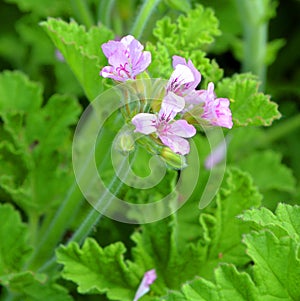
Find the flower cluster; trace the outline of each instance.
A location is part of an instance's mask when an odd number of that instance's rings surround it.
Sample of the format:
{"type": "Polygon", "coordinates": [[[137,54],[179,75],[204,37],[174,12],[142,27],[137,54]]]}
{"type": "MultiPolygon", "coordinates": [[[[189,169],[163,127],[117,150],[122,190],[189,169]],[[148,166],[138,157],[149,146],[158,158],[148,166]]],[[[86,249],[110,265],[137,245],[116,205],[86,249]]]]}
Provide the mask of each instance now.
{"type": "MultiPolygon", "coordinates": [[[[222,126],[230,129],[233,126],[231,112],[229,107],[230,101],[225,98],[217,98],[214,89],[214,84],[210,82],[207,89],[198,90],[196,89],[201,80],[201,73],[196,69],[191,60],[186,61],[183,57],[177,56],[173,56],[173,66],[174,70],[165,88],[165,94],[161,102],[161,106],[159,112],[147,113],[143,112],[135,115],[132,119],[132,123],[135,127],[135,131],[145,135],[149,135],[155,139],[159,139],[162,144],[168,147],[175,153],[181,155],[189,154],[190,148],[187,138],[193,137],[196,133],[195,127],[187,122],[187,116],[192,116],[200,123],[215,126],[222,126]]],[[[143,46],[133,36],[129,35],[124,37],[119,41],[110,41],[102,45],[102,49],[110,65],[103,68],[100,73],[103,77],[108,77],[120,82],[136,79],[137,75],[145,71],[151,62],[151,53],[147,51],[143,51],[143,46]]]]}

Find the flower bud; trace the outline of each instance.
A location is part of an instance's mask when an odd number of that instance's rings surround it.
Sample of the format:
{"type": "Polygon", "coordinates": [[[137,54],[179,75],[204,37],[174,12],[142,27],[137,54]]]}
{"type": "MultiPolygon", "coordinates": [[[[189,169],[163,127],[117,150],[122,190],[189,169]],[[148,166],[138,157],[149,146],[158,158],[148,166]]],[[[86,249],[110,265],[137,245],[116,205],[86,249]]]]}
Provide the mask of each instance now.
{"type": "Polygon", "coordinates": [[[163,147],[160,154],[161,156],[169,166],[175,169],[180,169],[180,170],[186,167],[187,167],[186,160],[185,156],[174,153],[171,149],[167,147],[163,147]]]}
{"type": "Polygon", "coordinates": [[[132,135],[129,131],[125,131],[118,135],[116,145],[117,149],[121,151],[122,152],[128,153],[134,150],[135,146],[135,143],[132,135]]]}

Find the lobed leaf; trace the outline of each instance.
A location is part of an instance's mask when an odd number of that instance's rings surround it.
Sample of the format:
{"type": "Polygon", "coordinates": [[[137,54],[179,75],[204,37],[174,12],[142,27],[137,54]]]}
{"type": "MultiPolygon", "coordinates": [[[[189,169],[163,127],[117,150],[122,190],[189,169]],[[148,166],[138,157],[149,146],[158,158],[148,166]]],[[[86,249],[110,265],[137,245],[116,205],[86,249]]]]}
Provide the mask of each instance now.
{"type": "Polygon", "coordinates": [[[267,126],[272,124],[275,119],[279,119],[281,115],[278,110],[278,105],[275,103],[270,101],[270,97],[258,91],[258,83],[254,75],[248,74],[236,74],[231,78],[224,78],[217,86],[216,92],[219,97],[225,97],[231,100],[230,106],[232,113],[234,125],[239,126],[246,126],[251,125],[260,126],[262,125],[267,126]]]}
{"type": "Polygon", "coordinates": [[[11,205],[7,204],[0,204],[0,218],[1,222],[0,227],[0,239],[1,243],[0,248],[0,279],[10,274],[20,270],[31,252],[31,248],[28,243],[28,229],[26,225],[22,222],[19,212],[14,209],[11,205]]]}
{"type": "Polygon", "coordinates": [[[105,248],[101,248],[94,239],[88,238],[80,250],[78,243],[71,243],[67,246],[62,246],[58,248],[56,252],[58,262],[65,265],[62,273],[63,277],[77,283],[79,293],[106,293],[109,299],[114,300],[132,300],[134,296],[134,291],[136,290],[143,275],[143,271],[136,264],[124,259],[124,254],[126,250],[122,243],[111,244],[105,248]]]}

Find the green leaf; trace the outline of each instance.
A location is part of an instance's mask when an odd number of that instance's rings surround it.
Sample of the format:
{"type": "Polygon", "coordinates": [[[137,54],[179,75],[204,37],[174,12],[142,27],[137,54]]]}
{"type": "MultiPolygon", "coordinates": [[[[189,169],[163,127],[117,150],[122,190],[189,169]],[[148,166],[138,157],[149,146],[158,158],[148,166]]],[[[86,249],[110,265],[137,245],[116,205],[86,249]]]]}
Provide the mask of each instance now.
{"type": "Polygon", "coordinates": [[[298,255],[299,244],[289,237],[276,238],[270,231],[261,231],[263,232],[249,234],[245,236],[244,241],[247,246],[247,251],[255,263],[253,267],[253,278],[261,294],[267,296],[262,300],[299,300],[300,296],[299,285],[300,287],[300,261],[298,255]]]}
{"type": "Polygon", "coordinates": [[[220,266],[215,272],[215,277],[218,289],[220,300],[230,300],[241,301],[245,300],[250,301],[259,301],[259,295],[258,290],[255,286],[250,276],[246,273],[242,273],[238,272],[238,271],[234,265],[229,265],[225,264],[220,266]]]}
{"type": "Polygon", "coordinates": [[[0,279],[5,276],[20,270],[31,252],[31,248],[28,244],[28,230],[25,224],[21,220],[19,213],[10,205],[6,204],[4,205],[0,204],[0,218],[1,222],[0,227],[0,239],[1,243],[0,250],[0,279]]]}
{"type": "Polygon", "coordinates": [[[205,213],[200,214],[200,222],[204,229],[202,237],[203,243],[206,250],[206,258],[201,267],[200,275],[210,278],[212,275],[213,269],[219,262],[229,262],[238,265],[243,265],[250,261],[245,252],[244,247],[241,243],[242,235],[249,230],[249,226],[237,219],[237,216],[241,214],[245,209],[259,206],[262,198],[257,189],[253,184],[251,177],[247,174],[237,169],[230,169],[227,174],[219,192],[216,198],[217,207],[213,209],[207,208],[205,213]]]}
{"type": "Polygon", "coordinates": [[[216,82],[222,77],[223,73],[217,64],[206,57],[206,52],[209,44],[214,41],[214,37],[219,35],[218,25],[218,21],[211,9],[199,5],[194,9],[189,11],[185,14],[180,15],[174,23],[167,15],[157,22],[153,33],[158,42],[154,45],[150,43],[147,44],[147,50],[151,51],[152,57],[152,62],[148,69],[150,73],[153,77],[161,77],[168,79],[172,73],[171,58],[174,55],[178,55],[187,59],[191,59],[196,68],[201,72],[205,79],[202,84],[206,87],[208,81],[216,82]]]}
{"type": "Polygon", "coordinates": [[[266,150],[264,151],[258,151],[254,152],[248,156],[243,158],[238,164],[242,169],[248,172],[253,176],[254,182],[259,188],[261,192],[268,190],[275,189],[280,191],[295,192],[296,181],[292,173],[292,170],[290,169],[282,163],[282,155],[278,153],[271,150],[266,150]],[[259,161],[259,168],[257,168],[257,164],[259,161]]]}
{"type": "Polygon", "coordinates": [[[63,277],[78,284],[78,291],[81,293],[106,293],[108,298],[114,300],[132,300],[135,292],[143,275],[143,271],[130,261],[124,259],[124,254],[126,250],[122,243],[111,244],[105,248],[101,248],[94,239],[88,238],[80,250],[78,243],[70,243],[67,247],[62,246],[57,249],[57,258],[59,263],[64,264],[64,268],[62,273],[63,277]]]}
{"type": "Polygon", "coordinates": [[[1,170],[6,171],[0,175],[0,186],[21,207],[30,215],[36,213],[41,214],[54,207],[61,201],[61,196],[65,193],[74,177],[70,164],[71,154],[70,150],[71,140],[70,126],[76,123],[80,109],[77,100],[71,97],[55,95],[51,97],[45,106],[41,108],[42,100],[41,96],[42,92],[38,85],[29,81],[21,72],[5,72],[0,75],[0,115],[4,123],[0,126],[3,139],[0,145],[1,170]]]}
{"type": "Polygon", "coordinates": [[[270,210],[264,208],[248,210],[239,217],[244,221],[249,222],[254,226],[256,230],[264,229],[268,229],[270,230],[279,237],[288,235],[294,238],[300,243],[300,220],[299,222],[300,206],[292,206],[280,203],[279,203],[274,215],[270,210]]]}
{"type": "Polygon", "coordinates": [[[114,38],[113,33],[101,24],[97,27],[93,27],[88,31],[86,31],[84,26],[80,26],[74,21],[67,23],[61,20],[50,18],[45,22],[41,22],[41,26],[45,29],[55,45],[63,55],[84,90],[87,97],[91,101],[104,90],[102,78],[98,75],[103,66],[107,65],[107,61],[100,47],[101,45],[109,40],[114,38]]]}
{"type": "Polygon", "coordinates": [[[18,295],[18,300],[31,301],[41,301],[39,300],[48,301],[54,301],[52,300],[61,301],[71,301],[73,300],[68,294],[67,290],[61,286],[46,280],[45,275],[41,274],[34,275],[31,271],[23,272],[24,273],[15,274],[10,277],[8,282],[9,288],[14,293],[18,295]]]}
{"type": "Polygon", "coordinates": [[[56,15],[60,15],[68,11],[68,7],[63,3],[59,0],[47,0],[43,1],[27,0],[5,0],[6,2],[11,3],[17,4],[20,10],[26,12],[33,12],[38,15],[43,16],[56,15]]]}
{"type": "Polygon", "coordinates": [[[271,125],[275,119],[279,119],[281,115],[278,110],[278,105],[275,103],[270,101],[269,96],[258,91],[258,83],[255,76],[248,74],[236,74],[231,78],[224,78],[217,86],[216,92],[219,97],[225,97],[231,100],[230,106],[232,113],[234,125],[239,126],[256,125],[254,126],[271,125]]]}

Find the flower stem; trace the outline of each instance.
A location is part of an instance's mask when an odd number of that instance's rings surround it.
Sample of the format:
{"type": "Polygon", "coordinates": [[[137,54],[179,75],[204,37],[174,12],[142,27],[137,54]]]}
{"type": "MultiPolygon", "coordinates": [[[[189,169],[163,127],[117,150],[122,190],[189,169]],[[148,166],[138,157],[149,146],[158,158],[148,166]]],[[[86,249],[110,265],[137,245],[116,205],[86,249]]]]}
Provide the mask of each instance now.
{"type": "MultiPolygon", "coordinates": [[[[83,222],[80,226],[74,233],[68,241],[67,244],[71,242],[76,242],[80,244],[82,243],[84,239],[88,236],[100,220],[103,215],[97,211],[93,208],[87,213],[87,214],[83,222]]],[[[113,197],[110,195],[109,191],[111,191],[113,187],[115,187],[112,194],[113,196],[117,195],[124,183],[118,181],[119,179],[116,173],[112,180],[108,186],[106,192],[102,194],[98,201],[99,204],[106,202],[106,208],[108,207],[113,197]],[[116,185],[117,181],[119,183],[116,185]]],[[[54,256],[44,264],[39,270],[39,272],[51,271],[56,267],[56,263],[55,256],[54,256]]],[[[128,165],[124,163],[126,163],[127,157],[124,157],[123,161],[119,164],[120,171],[125,168],[128,168],[128,165]]],[[[132,162],[134,161],[134,157],[131,161],[132,162]]],[[[129,169],[124,172],[129,172],[129,169]]]]}
{"type": "Polygon", "coordinates": [[[104,25],[110,28],[111,26],[111,22],[112,16],[111,16],[113,8],[115,4],[115,0],[107,0],[103,1],[99,1],[98,10],[98,14],[97,19],[104,25]]]}
{"type": "Polygon", "coordinates": [[[85,0],[71,0],[71,2],[75,16],[88,28],[89,28],[94,25],[94,22],[93,17],[91,13],[85,0]]]}
{"type": "Polygon", "coordinates": [[[134,36],[138,39],[142,36],[143,31],[146,25],[149,20],[151,15],[156,7],[160,1],[161,0],[144,0],[144,1],[133,25],[130,32],[134,36]]]}
{"type": "Polygon", "coordinates": [[[268,36],[268,23],[267,12],[268,6],[265,1],[257,0],[236,0],[236,4],[241,20],[243,27],[243,49],[242,72],[252,72],[257,75],[261,83],[260,89],[264,90],[266,80],[266,76],[267,70],[265,61],[266,57],[268,36]]]}

